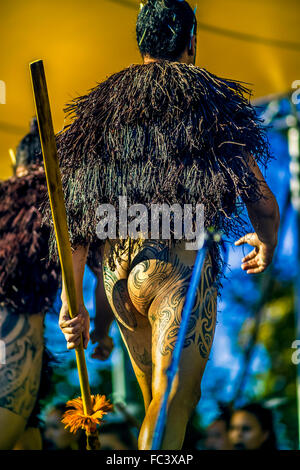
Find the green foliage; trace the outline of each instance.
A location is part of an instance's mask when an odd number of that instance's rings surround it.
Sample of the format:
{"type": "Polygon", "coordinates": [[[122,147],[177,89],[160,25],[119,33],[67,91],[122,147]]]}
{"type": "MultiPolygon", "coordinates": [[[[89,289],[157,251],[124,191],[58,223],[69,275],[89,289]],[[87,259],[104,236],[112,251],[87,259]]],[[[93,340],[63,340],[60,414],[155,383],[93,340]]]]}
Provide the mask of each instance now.
{"type": "MultiPolygon", "coordinates": [[[[260,320],[256,340],[256,347],[261,344],[267,352],[270,363],[270,367],[262,373],[252,375],[248,381],[246,392],[248,399],[258,400],[275,404],[276,415],[282,424],[279,428],[279,441],[288,441],[289,446],[294,449],[298,449],[298,430],[296,384],[296,376],[297,370],[291,359],[293,351],[291,345],[296,338],[294,296],[294,289],[291,282],[280,282],[271,276],[266,302],[260,310],[260,320]],[[250,392],[255,390],[255,396],[250,392]]],[[[246,347],[255,331],[255,317],[258,313],[253,305],[250,318],[246,320],[241,330],[238,341],[240,345],[246,347]]]]}

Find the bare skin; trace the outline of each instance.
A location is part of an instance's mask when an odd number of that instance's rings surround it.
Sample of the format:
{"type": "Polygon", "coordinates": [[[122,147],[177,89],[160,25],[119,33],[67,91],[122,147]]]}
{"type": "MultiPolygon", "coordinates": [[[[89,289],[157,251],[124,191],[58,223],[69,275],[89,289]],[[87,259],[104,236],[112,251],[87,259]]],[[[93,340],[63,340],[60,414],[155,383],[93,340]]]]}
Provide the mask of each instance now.
{"type": "Polygon", "coordinates": [[[14,447],[13,450],[42,450],[43,445],[42,444],[42,439],[40,431],[38,428],[28,427],[17,442],[14,447]]]}

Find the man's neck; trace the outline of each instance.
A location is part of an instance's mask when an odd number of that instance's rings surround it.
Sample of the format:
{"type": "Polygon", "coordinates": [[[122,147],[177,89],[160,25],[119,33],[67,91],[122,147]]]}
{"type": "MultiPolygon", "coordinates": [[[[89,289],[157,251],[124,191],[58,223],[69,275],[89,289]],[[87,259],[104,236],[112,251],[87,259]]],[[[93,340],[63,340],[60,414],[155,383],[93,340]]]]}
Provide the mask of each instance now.
{"type": "MultiPolygon", "coordinates": [[[[181,57],[180,57],[175,61],[177,62],[189,64],[192,64],[192,62],[195,66],[195,60],[191,60],[191,59],[190,55],[189,57],[186,51],[185,52],[181,57]]],[[[143,63],[144,65],[155,62],[160,62],[161,60],[162,59],[158,59],[148,56],[150,55],[147,55],[143,57],[143,63]]]]}
{"type": "Polygon", "coordinates": [[[159,59],[153,58],[149,56],[144,56],[143,60],[144,62],[144,64],[146,64],[154,62],[158,62],[161,60],[159,59]]]}

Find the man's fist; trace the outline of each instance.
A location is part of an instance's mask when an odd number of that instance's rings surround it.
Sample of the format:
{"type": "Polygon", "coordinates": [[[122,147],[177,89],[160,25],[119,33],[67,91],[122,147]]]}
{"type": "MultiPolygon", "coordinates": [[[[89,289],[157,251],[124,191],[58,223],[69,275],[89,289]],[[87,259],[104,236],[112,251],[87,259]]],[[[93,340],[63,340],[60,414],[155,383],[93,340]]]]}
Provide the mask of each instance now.
{"type": "Polygon", "coordinates": [[[78,310],[78,314],[75,318],[71,319],[69,314],[68,305],[64,303],[63,304],[60,311],[59,320],[59,325],[64,335],[67,342],[67,349],[73,349],[79,346],[81,341],[81,336],[83,340],[83,345],[86,350],[89,340],[89,335],[90,321],[89,314],[84,305],[79,306],[78,310]]]}

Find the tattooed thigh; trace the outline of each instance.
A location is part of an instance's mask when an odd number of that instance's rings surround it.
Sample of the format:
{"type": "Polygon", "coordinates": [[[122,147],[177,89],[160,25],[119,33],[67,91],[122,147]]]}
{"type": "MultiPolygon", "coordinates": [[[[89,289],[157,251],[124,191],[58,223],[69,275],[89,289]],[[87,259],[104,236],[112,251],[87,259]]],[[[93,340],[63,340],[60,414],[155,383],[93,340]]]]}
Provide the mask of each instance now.
{"type": "Polygon", "coordinates": [[[5,354],[4,359],[0,365],[0,407],[5,408],[11,411],[27,420],[31,413],[34,407],[39,387],[42,363],[43,345],[43,315],[37,315],[14,314],[3,308],[0,311],[0,338],[5,347],[5,354]]]}
{"type": "MultiPolygon", "coordinates": [[[[149,266],[146,270],[146,262],[135,268],[133,285],[135,289],[134,303],[148,306],[148,316],[152,329],[152,344],[155,343],[155,348],[162,356],[166,356],[173,351],[176,342],[181,321],[181,316],[192,271],[192,267],[188,267],[181,264],[174,265],[172,271],[167,266],[158,268],[158,264],[152,260],[148,262],[149,266]],[[164,275],[169,269],[169,277],[165,280],[164,275]]],[[[212,345],[216,319],[216,290],[211,288],[212,282],[212,266],[209,255],[205,262],[200,283],[197,292],[195,304],[190,316],[184,348],[191,346],[198,351],[202,358],[207,359],[212,345]]]]}

